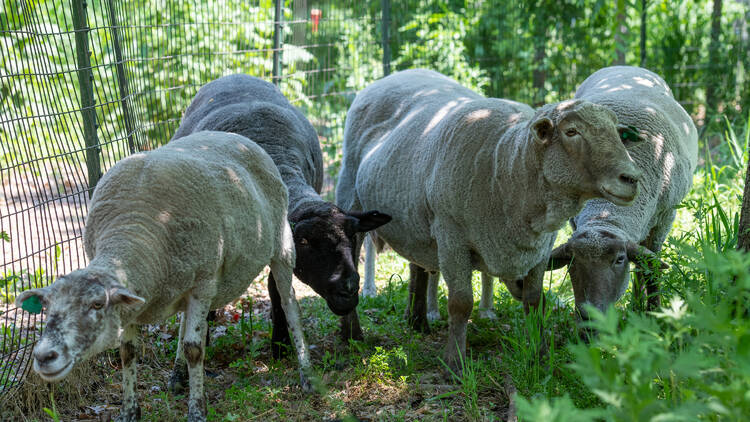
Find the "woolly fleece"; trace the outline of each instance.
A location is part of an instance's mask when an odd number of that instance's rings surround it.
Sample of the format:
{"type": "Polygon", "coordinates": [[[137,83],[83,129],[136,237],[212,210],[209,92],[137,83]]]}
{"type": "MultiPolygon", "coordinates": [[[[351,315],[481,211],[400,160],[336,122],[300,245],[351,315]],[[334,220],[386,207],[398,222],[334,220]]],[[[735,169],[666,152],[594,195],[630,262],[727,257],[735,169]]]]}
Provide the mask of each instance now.
{"type": "MultiPolygon", "coordinates": [[[[457,341],[462,354],[465,347],[465,320],[468,316],[464,301],[472,302],[470,276],[472,268],[509,280],[523,278],[531,268],[547,258],[557,229],[580,210],[587,199],[596,195],[593,181],[580,178],[581,167],[591,165],[597,176],[613,173],[614,178],[634,170],[616,131],[614,115],[603,107],[576,101],[546,106],[536,112],[527,105],[503,99],[488,99],[433,71],[418,69],[399,72],[373,83],[358,94],[347,115],[344,139],[344,160],[337,187],[337,204],[350,209],[377,208],[391,215],[394,221],[377,230],[377,236],[410,261],[430,271],[440,271],[448,284],[451,327],[448,349],[457,341]],[[555,127],[547,141],[533,138],[531,124],[545,120],[555,125],[565,118],[567,112],[576,114],[579,122],[592,122],[599,143],[588,151],[596,156],[608,148],[612,151],[599,164],[570,163],[555,127]]],[[[456,365],[457,355],[447,350],[448,358],[456,365]]]]}

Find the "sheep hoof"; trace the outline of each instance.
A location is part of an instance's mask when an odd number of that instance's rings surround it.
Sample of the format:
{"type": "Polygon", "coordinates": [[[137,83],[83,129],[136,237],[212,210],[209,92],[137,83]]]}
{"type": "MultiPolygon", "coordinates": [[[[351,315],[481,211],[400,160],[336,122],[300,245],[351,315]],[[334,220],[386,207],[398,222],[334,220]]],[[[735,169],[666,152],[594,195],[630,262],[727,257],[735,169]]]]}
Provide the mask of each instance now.
{"type": "Polygon", "coordinates": [[[371,298],[376,296],[377,294],[376,290],[374,287],[364,286],[361,292],[361,296],[371,298]]]}
{"type": "Polygon", "coordinates": [[[197,410],[189,410],[187,417],[187,421],[190,422],[205,422],[207,421],[205,413],[197,410]]]}
{"type": "Polygon", "coordinates": [[[135,407],[127,408],[122,408],[120,413],[115,420],[117,422],[135,422],[141,420],[141,411],[140,406],[136,405],[135,407]]]}
{"type": "Polygon", "coordinates": [[[343,341],[348,342],[349,340],[364,341],[364,337],[360,327],[358,326],[350,328],[344,326],[342,327],[341,336],[343,341]]]}
{"type": "Polygon", "coordinates": [[[302,390],[306,393],[311,393],[315,390],[314,389],[309,377],[305,374],[305,372],[301,367],[300,369],[300,383],[302,390]]]}
{"type": "Polygon", "coordinates": [[[187,364],[184,362],[176,362],[168,382],[167,386],[169,391],[176,395],[183,394],[188,385],[189,376],[188,375],[187,364]]]}
{"type": "Polygon", "coordinates": [[[446,381],[450,383],[452,382],[459,384],[462,382],[463,376],[463,371],[461,365],[456,362],[452,360],[448,360],[447,367],[444,367],[443,372],[443,376],[446,381]]]}
{"type": "Polygon", "coordinates": [[[491,309],[480,309],[479,312],[479,317],[482,319],[495,320],[499,319],[498,318],[495,312],[491,309]]]}
{"type": "Polygon", "coordinates": [[[439,311],[431,311],[427,313],[427,318],[428,322],[433,322],[437,321],[441,319],[441,315],[440,315],[439,311]]]}
{"type": "Polygon", "coordinates": [[[425,316],[411,314],[408,316],[407,321],[410,327],[414,330],[421,333],[426,334],[430,334],[430,329],[428,319],[424,313],[425,316]]]}
{"type": "Polygon", "coordinates": [[[275,338],[275,336],[272,336],[271,345],[271,350],[272,358],[278,360],[283,358],[289,355],[291,347],[291,339],[287,331],[285,336],[280,336],[280,338],[275,338]]]}

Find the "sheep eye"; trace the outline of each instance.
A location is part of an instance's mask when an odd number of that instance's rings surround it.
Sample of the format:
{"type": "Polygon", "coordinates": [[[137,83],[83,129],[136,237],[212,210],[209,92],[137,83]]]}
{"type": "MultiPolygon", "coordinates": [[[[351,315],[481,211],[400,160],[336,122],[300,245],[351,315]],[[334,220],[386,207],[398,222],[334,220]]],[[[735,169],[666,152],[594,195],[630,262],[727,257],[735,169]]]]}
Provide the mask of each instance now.
{"type": "Polygon", "coordinates": [[[574,136],[578,134],[578,131],[575,129],[574,128],[570,128],[564,133],[569,137],[570,137],[574,136]]]}
{"type": "Polygon", "coordinates": [[[299,243],[301,244],[299,245],[308,245],[308,240],[306,238],[302,238],[299,243]]]}
{"type": "Polygon", "coordinates": [[[94,302],[91,307],[91,308],[95,310],[99,310],[103,308],[104,307],[104,303],[102,302],[94,302]]]}

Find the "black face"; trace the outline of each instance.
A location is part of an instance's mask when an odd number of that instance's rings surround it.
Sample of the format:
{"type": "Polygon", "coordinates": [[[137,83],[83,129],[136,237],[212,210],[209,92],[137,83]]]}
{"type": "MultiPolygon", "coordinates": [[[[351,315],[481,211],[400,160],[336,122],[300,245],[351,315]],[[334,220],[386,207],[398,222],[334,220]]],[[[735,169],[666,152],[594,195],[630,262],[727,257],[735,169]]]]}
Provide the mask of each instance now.
{"type": "Polygon", "coordinates": [[[337,315],[346,315],[356,308],[358,303],[359,279],[356,262],[359,256],[357,234],[375,229],[391,220],[390,216],[374,211],[362,213],[354,212],[346,212],[331,204],[325,203],[316,205],[301,212],[296,212],[290,217],[296,250],[296,264],[294,272],[297,277],[325,299],[330,309],[337,315]]]}

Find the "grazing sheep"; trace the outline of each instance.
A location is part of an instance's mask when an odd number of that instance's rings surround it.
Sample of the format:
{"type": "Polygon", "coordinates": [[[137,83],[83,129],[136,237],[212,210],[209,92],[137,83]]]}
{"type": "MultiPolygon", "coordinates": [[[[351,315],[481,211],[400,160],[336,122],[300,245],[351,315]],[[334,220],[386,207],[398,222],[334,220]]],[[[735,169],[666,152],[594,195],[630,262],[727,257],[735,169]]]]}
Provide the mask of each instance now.
{"type": "MultiPolygon", "coordinates": [[[[486,98],[433,71],[419,69],[398,72],[372,84],[358,94],[347,115],[344,139],[344,160],[337,188],[338,205],[348,209],[377,208],[393,216],[392,222],[377,229],[376,235],[411,262],[411,296],[426,296],[427,271],[440,271],[448,284],[450,328],[445,356],[448,363],[457,372],[461,356],[465,353],[466,325],[474,303],[470,279],[473,268],[509,281],[525,277],[534,268],[545,266],[556,230],[579,211],[588,199],[603,196],[625,206],[636,198],[638,174],[618,135],[614,113],[605,108],[579,99],[546,106],[536,111],[526,105],[508,100],[486,98]]],[[[427,328],[425,305],[411,316],[412,327],[427,328]]],[[[539,303],[540,292],[524,286],[524,299],[532,306],[539,303]]]]}
{"type": "Polygon", "coordinates": [[[662,78],[650,71],[638,67],[616,66],[602,69],[589,76],[581,85],[576,93],[575,98],[606,106],[615,113],[620,124],[621,135],[633,160],[642,173],[640,194],[632,206],[624,207],[602,199],[590,201],[571,222],[575,231],[568,241],[554,250],[551,257],[554,268],[568,264],[577,307],[583,318],[587,317],[583,304],[590,304],[602,310],[619,298],[627,288],[629,279],[629,262],[634,261],[640,280],[645,279],[649,308],[655,308],[660,304],[655,272],[648,269],[648,259],[638,259],[639,255],[652,256],[659,251],[670,230],[676,213],[675,209],[690,189],[697,160],[697,133],[691,118],[675,100],[669,87],[662,78]]]}
{"type": "MultiPolygon", "coordinates": [[[[330,309],[336,314],[342,316],[342,336],[346,339],[363,339],[356,311],[358,302],[359,278],[356,262],[352,257],[360,253],[353,250],[356,235],[376,228],[389,221],[390,217],[377,211],[361,212],[348,212],[320,198],[323,178],[322,154],[315,130],[301,112],[291,104],[274,85],[261,79],[242,74],[236,74],[219,78],[203,86],[196,95],[184,114],[181,124],[172,139],[176,139],[199,130],[212,130],[236,133],[248,137],[260,145],[273,159],[289,192],[289,206],[288,215],[293,231],[297,257],[294,273],[304,283],[325,299],[330,309]]],[[[282,345],[291,344],[285,319],[273,281],[269,279],[269,289],[272,305],[272,355],[277,358],[283,353],[282,345]]]]}
{"type": "Polygon", "coordinates": [[[311,365],[300,322],[300,313],[292,285],[292,273],[295,255],[291,231],[287,220],[287,193],[276,166],[263,149],[243,136],[217,132],[198,132],[150,152],[133,154],[117,163],[98,183],[89,207],[84,236],[89,265],[62,277],[48,287],[23,291],[15,301],[20,307],[31,298],[44,304],[47,315],[45,329],[33,352],[33,368],[45,380],[54,381],[64,378],[74,366],[104,350],[119,345],[123,366],[123,405],[118,421],[132,421],[141,417],[136,392],[137,335],[139,325],[159,322],[182,310],[177,356],[188,363],[190,390],[188,406],[188,421],[203,421],[206,417],[203,364],[208,312],[240,296],[264,267],[269,265],[294,337],[303,388],[310,389],[305,373],[311,365]]]}

